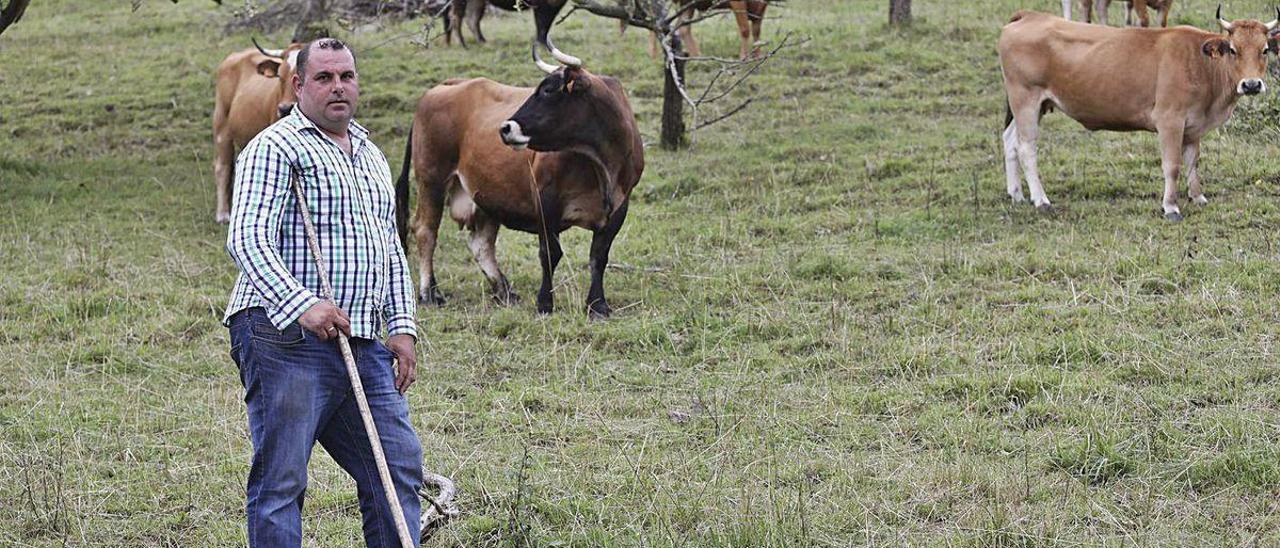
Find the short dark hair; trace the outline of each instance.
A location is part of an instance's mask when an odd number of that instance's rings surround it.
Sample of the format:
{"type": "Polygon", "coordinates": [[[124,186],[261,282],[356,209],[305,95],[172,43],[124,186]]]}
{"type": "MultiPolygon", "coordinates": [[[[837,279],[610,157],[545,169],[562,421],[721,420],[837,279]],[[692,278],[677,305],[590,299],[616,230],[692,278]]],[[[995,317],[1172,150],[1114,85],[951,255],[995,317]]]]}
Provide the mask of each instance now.
{"type": "Polygon", "coordinates": [[[309,57],[310,51],[313,46],[323,49],[338,51],[348,50],[354,63],[356,54],[344,42],[338,39],[325,37],[314,40],[304,45],[297,55],[295,71],[301,78],[305,78],[306,71],[305,70],[309,57]]]}

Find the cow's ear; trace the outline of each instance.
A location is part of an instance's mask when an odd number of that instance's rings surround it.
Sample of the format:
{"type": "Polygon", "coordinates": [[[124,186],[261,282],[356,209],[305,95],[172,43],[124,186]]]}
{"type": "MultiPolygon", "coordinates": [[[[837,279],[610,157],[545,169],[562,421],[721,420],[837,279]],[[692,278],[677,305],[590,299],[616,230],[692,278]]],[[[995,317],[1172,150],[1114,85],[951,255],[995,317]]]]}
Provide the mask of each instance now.
{"type": "Polygon", "coordinates": [[[257,65],[257,72],[262,75],[268,77],[273,78],[278,76],[281,64],[279,60],[272,59],[268,59],[261,62],[257,65]]]}
{"type": "Polygon", "coordinates": [[[590,88],[590,81],[584,72],[579,69],[570,68],[565,70],[565,91],[570,94],[580,91],[584,91],[590,88]]]}
{"type": "Polygon", "coordinates": [[[1211,58],[1221,57],[1226,55],[1231,50],[1231,46],[1228,40],[1221,38],[1211,38],[1202,43],[1202,53],[1211,58]]]}

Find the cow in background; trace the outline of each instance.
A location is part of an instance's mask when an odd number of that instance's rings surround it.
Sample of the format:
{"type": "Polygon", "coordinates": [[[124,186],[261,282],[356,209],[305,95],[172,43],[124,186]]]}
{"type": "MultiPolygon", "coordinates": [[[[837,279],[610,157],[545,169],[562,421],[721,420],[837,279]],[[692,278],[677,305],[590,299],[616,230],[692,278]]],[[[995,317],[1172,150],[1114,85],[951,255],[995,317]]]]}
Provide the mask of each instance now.
{"type": "Polygon", "coordinates": [[[215,75],[215,105],[213,113],[214,161],[214,175],[217,199],[215,219],[219,223],[228,223],[230,216],[230,197],[236,151],[244,146],[256,135],[291,109],[297,98],[290,81],[295,69],[297,54],[304,44],[292,44],[287,48],[275,50],[262,49],[254,40],[255,47],[230,54],[220,64],[215,75]]]}
{"type": "Polygon", "coordinates": [[[644,170],[644,156],[641,138],[626,94],[616,79],[594,75],[576,65],[557,67],[542,61],[534,48],[534,60],[549,75],[535,88],[510,87],[485,79],[451,80],[426,92],[418,103],[397,188],[397,214],[402,228],[408,216],[408,180],[411,163],[418,188],[418,206],[413,225],[420,263],[419,301],[438,306],[445,303],[434,272],[434,252],[444,211],[470,232],[469,248],[489,282],[494,299],[507,305],[519,300],[498,264],[495,252],[496,237],[501,226],[538,235],[542,282],[537,299],[537,312],[548,315],[553,309],[553,273],[562,256],[559,233],[575,225],[593,231],[590,251],[591,283],[585,306],[591,319],[606,319],[612,311],[604,295],[603,278],[611,247],[627,215],[630,194],[644,170]]]}
{"type": "MultiPolygon", "coordinates": [[[[1124,0],[1126,5],[1126,26],[1133,26],[1135,13],[1139,24],[1143,27],[1150,27],[1148,8],[1154,9],[1160,14],[1161,22],[1160,27],[1167,27],[1169,13],[1174,0],[1124,0]]],[[[1084,22],[1093,22],[1093,16],[1096,11],[1099,24],[1106,25],[1108,20],[1108,9],[1112,0],[1080,0],[1082,9],[1085,14],[1084,22]]],[[[1068,4],[1069,0],[1064,0],[1064,8],[1065,18],[1070,19],[1068,4]]]]}
{"type": "Polygon", "coordinates": [[[1186,169],[1190,198],[1198,204],[1207,204],[1197,169],[1202,137],[1228,120],[1240,96],[1264,93],[1268,53],[1277,51],[1271,34],[1280,18],[1265,24],[1254,20],[1224,21],[1218,8],[1218,23],[1225,35],[1183,26],[1170,29],[1117,28],[1072,22],[1042,13],[1019,11],[1003,29],[998,44],[1008,107],[1003,138],[1008,195],[1016,202],[1024,201],[1018,169],[1024,173],[1034,206],[1045,211],[1052,208],[1039,179],[1036,147],[1041,116],[1055,108],[1092,130],[1157,132],[1165,184],[1162,206],[1166,220],[1181,221],[1177,188],[1179,174],[1186,169]]]}
{"type": "Polygon", "coordinates": [[[729,7],[734,14],[740,36],[740,59],[759,58],[761,54],[761,47],[765,44],[760,39],[761,27],[768,4],[767,0],[729,0],[729,7]]]}
{"type": "Polygon", "coordinates": [[[534,13],[535,27],[534,47],[540,46],[549,51],[556,60],[567,65],[580,65],[581,61],[577,57],[571,56],[557,49],[549,39],[549,31],[558,15],[568,0],[454,0],[451,6],[449,15],[446,21],[446,43],[450,42],[452,34],[456,31],[460,43],[465,47],[461,29],[461,24],[464,18],[480,42],[486,41],[480,30],[479,23],[484,11],[486,2],[504,9],[513,10],[532,9],[534,13]]]}
{"type": "MultiPolygon", "coordinates": [[[[734,15],[740,39],[739,59],[760,58],[761,52],[760,47],[765,44],[760,39],[762,22],[768,4],[767,0],[671,0],[676,4],[675,8],[681,12],[681,16],[676,22],[681,40],[687,53],[692,56],[702,56],[701,49],[692,32],[692,25],[684,24],[696,11],[708,11],[727,7],[734,15]]],[[[658,53],[658,33],[650,33],[649,53],[650,57],[656,57],[658,53]]],[[[624,32],[627,26],[626,22],[620,22],[620,30],[624,32]]]]}

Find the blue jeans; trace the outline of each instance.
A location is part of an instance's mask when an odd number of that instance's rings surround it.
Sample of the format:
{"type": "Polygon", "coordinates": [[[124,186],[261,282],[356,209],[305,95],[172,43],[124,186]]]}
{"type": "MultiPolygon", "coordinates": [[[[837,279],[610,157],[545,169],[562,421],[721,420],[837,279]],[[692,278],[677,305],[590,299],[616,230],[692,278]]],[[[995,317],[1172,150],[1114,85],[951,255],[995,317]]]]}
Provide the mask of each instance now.
{"type": "MultiPolygon", "coordinates": [[[[335,341],[322,342],[295,322],[283,331],[276,330],[261,308],[251,308],[236,314],[230,321],[231,354],[240,371],[254,451],[247,487],[248,540],[251,547],[297,547],[301,545],[301,513],[307,481],[307,466],[316,440],[356,482],[366,544],[370,547],[400,547],[397,532],[340,350],[335,341]]],[[[418,489],[422,482],[422,448],[409,420],[407,402],[394,388],[393,354],[378,340],[351,339],[351,346],[411,536],[417,546],[420,514],[418,489]]]]}

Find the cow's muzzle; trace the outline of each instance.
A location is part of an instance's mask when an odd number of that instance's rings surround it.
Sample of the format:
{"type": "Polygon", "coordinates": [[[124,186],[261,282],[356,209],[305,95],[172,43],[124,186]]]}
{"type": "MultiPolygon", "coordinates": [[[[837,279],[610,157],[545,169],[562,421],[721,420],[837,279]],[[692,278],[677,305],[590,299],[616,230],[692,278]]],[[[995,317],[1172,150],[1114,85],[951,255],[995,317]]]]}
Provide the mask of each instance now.
{"type": "Polygon", "coordinates": [[[1260,79],[1253,78],[1241,80],[1237,86],[1237,93],[1241,95],[1257,95],[1266,91],[1265,83],[1260,79]]]}
{"type": "Polygon", "coordinates": [[[503,143],[517,150],[523,149],[527,147],[531,138],[523,134],[520,124],[511,119],[502,124],[499,130],[503,143]]]}

